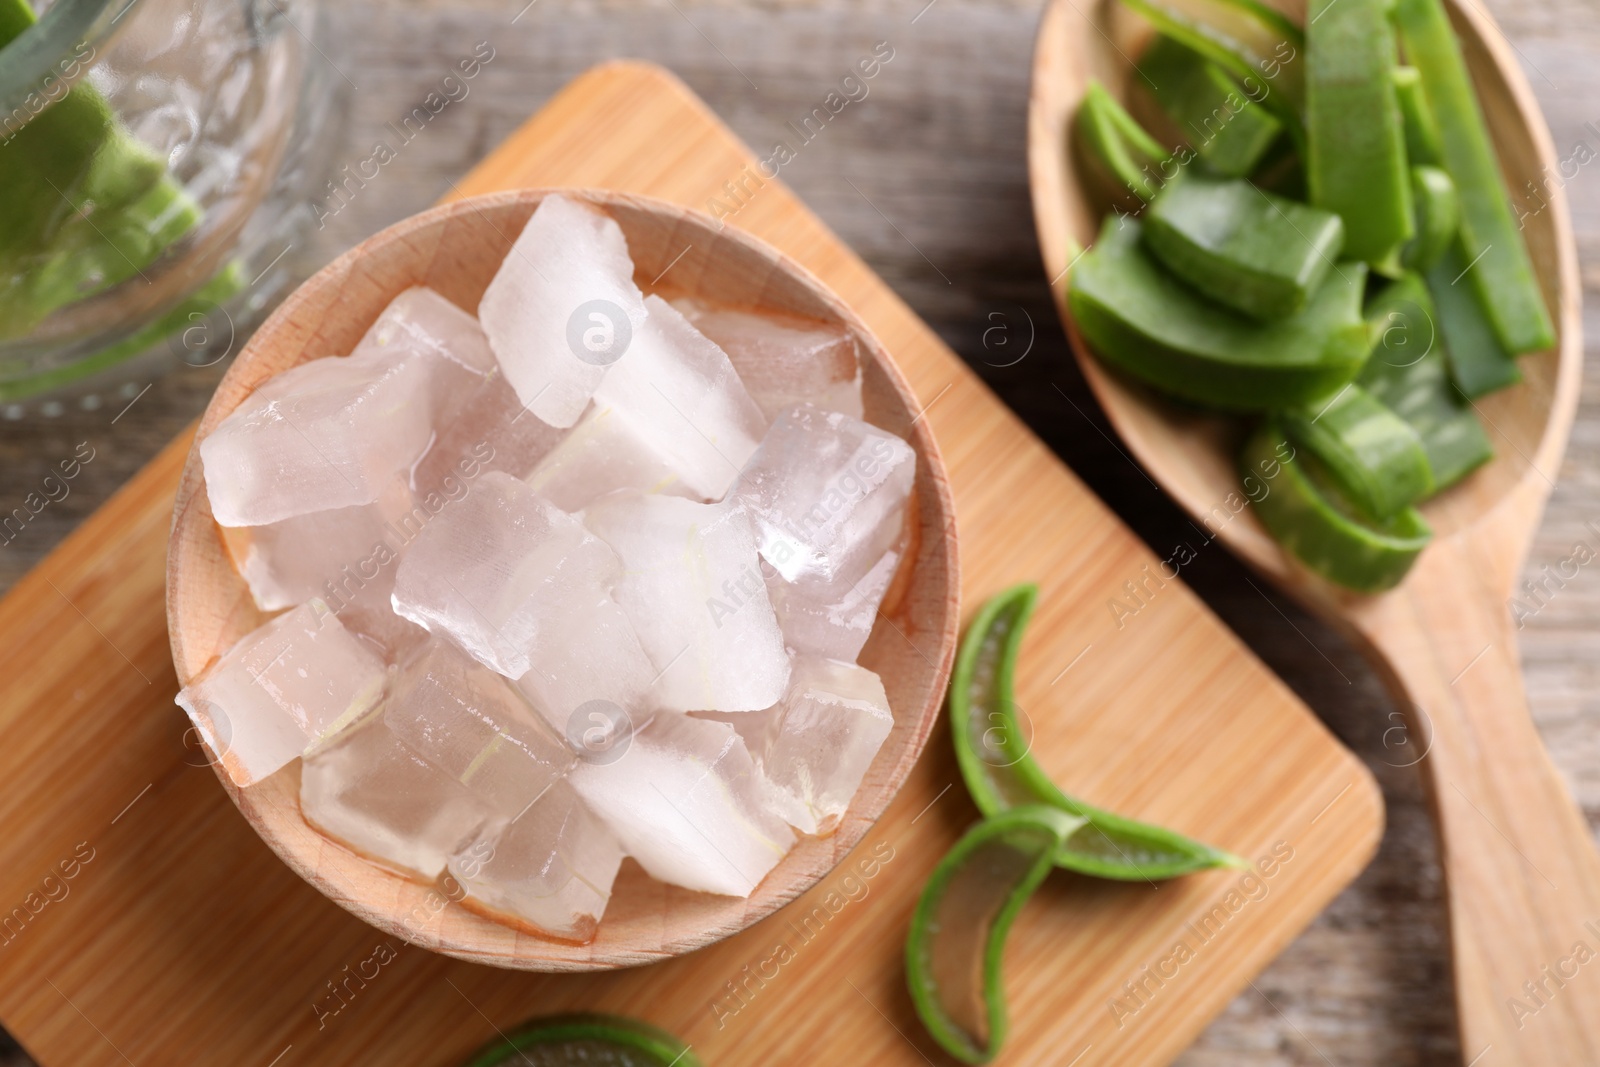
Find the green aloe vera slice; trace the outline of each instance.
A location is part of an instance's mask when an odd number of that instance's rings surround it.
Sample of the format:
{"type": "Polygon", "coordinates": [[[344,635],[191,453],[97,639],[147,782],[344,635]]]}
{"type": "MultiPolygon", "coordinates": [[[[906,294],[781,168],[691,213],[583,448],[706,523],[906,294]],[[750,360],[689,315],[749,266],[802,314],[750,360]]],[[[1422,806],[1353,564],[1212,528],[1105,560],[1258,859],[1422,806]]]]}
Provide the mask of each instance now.
{"type": "Polygon", "coordinates": [[[944,1050],[966,1064],[989,1062],[1002,1047],[1008,1026],[1001,972],[1006,936],[1017,914],[1052,868],[1052,858],[1064,842],[1084,821],[1049,806],[1034,805],[1008,809],[973,826],[938,864],[924,888],[912,917],[906,948],[906,977],[913,1003],[926,1028],[944,1050]]]}
{"type": "Polygon", "coordinates": [[[1311,570],[1337,584],[1359,592],[1378,592],[1399,584],[1432,536],[1431,528],[1416,509],[1408,507],[1386,522],[1373,524],[1342,498],[1334,483],[1311,453],[1292,451],[1279,420],[1269,417],[1249,438],[1240,459],[1240,470],[1248,477],[1276,469],[1277,473],[1268,479],[1269,492],[1253,501],[1257,516],[1285,549],[1311,570]]]}
{"type": "Polygon", "coordinates": [[[1409,63],[1419,71],[1422,93],[1437,125],[1442,165],[1456,184],[1461,204],[1461,239],[1472,288],[1502,347],[1513,355],[1549,348],[1555,341],[1554,328],[1533,266],[1518,226],[1462,52],[1441,0],[1397,0],[1396,18],[1409,63]]]}
{"type": "Polygon", "coordinates": [[[1403,120],[1408,160],[1414,166],[1440,166],[1442,157],[1437,124],[1423,94],[1420,75],[1416,68],[1408,66],[1396,66],[1392,76],[1403,120]]]}
{"type": "Polygon", "coordinates": [[[1281,13],[1258,0],[1122,0],[1127,6],[1150,22],[1165,35],[1175,39],[1214,62],[1248,87],[1265,86],[1266,92],[1261,102],[1281,120],[1298,143],[1303,143],[1304,72],[1305,34],[1281,13]]]}
{"type": "Polygon", "coordinates": [[[1090,81],[1074,121],[1074,130],[1080,153],[1112,199],[1120,203],[1147,202],[1154,198],[1158,189],[1153,169],[1169,158],[1170,153],[1157,141],[1096,81],[1090,81]]]}
{"type": "Polygon", "coordinates": [[[1264,192],[1247,181],[1190,174],[1169,183],[1141,219],[1145,244],[1171,272],[1213,300],[1254,319],[1268,321],[1286,318],[1304,309],[1333,266],[1343,246],[1343,226],[1338,215],[1264,192]]]}
{"type": "Polygon", "coordinates": [[[1445,254],[1460,227],[1460,202],[1454,183],[1446,172],[1434,166],[1416,166],[1411,168],[1411,177],[1416,235],[1401,255],[1403,264],[1408,270],[1426,271],[1433,267],[1445,254]]]}
{"type": "Polygon", "coordinates": [[[604,1014],[569,1014],[532,1020],[484,1046],[467,1061],[463,1067],[497,1067],[506,1063],[528,1067],[701,1067],[700,1062],[683,1042],[664,1031],[634,1019],[604,1014]]]}
{"type": "Polygon", "coordinates": [[[1237,81],[1218,65],[1174,38],[1159,34],[1140,59],[1139,67],[1154,84],[1153,92],[1161,109],[1179,128],[1210,171],[1225,177],[1245,177],[1254,171],[1283,132],[1282,123],[1261,105],[1255,104],[1237,81]]]}
{"type": "Polygon", "coordinates": [[[1225,410],[1266,410],[1310,401],[1329,394],[1355,377],[1367,356],[1368,338],[1360,307],[1367,270],[1363,263],[1339,262],[1312,294],[1302,312],[1264,324],[1220,306],[1168,272],[1142,244],[1139,220],[1113,216],[1106,219],[1095,246],[1073,268],[1067,297],[1074,322],[1099,359],[1171,396],[1225,410]]]}
{"type": "Polygon", "coordinates": [[[1436,492],[1451,486],[1491,458],[1495,452],[1483,427],[1450,378],[1431,298],[1419,275],[1409,273],[1371,298],[1365,313],[1374,338],[1373,352],[1357,381],[1416,430],[1427,453],[1436,492]]]}
{"type": "Polygon", "coordinates": [[[1343,494],[1363,515],[1386,521],[1433,491],[1434,483],[1429,457],[1415,428],[1355,382],[1324,401],[1288,410],[1280,415],[1288,439],[1297,448],[1303,448],[1321,461],[1343,494]]]}
{"type": "Polygon", "coordinates": [[[1397,54],[1395,37],[1382,0],[1310,0],[1308,7],[1306,86],[1308,152],[1306,161],[1311,205],[1339,214],[1344,222],[1344,254],[1376,265],[1390,259],[1414,233],[1410,178],[1401,113],[1392,76],[1397,54]]]}
{"type": "Polygon", "coordinates": [[[1449,242],[1440,260],[1425,274],[1436,311],[1438,324],[1454,382],[1467,397],[1476,398],[1520,382],[1523,378],[1514,356],[1502,344],[1491,322],[1471,290],[1469,265],[1459,241],[1449,242]]]}
{"type": "Polygon", "coordinates": [[[955,751],[964,780],[979,810],[990,817],[1014,807],[1045,804],[1088,821],[1059,848],[1055,865],[1091,876],[1127,881],[1155,881],[1218,866],[1246,867],[1248,862],[1167,829],[1120,816],[1068,796],[1053,784],[1028,753],[1030,740],[1023,735],[1013,695],[1016,666],[1022,635],[1037,602],[1037,586],[1025,583],[1000,592],[981,608],[961,645],[952,678],[949,707],[955,751]]]}

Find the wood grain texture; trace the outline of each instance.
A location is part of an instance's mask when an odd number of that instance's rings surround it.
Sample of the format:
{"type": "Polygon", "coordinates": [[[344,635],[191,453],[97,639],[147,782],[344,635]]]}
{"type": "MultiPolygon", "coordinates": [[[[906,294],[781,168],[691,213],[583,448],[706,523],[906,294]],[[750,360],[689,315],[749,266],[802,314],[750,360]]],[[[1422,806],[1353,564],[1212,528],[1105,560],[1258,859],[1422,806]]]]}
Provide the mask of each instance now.
{"type": "MultiPolygon", "coordinates": [[[[1238,421],[1185,412],[1097,363],[1069,319],[1070,261],[1094,238],[1099,212],[1066,149],[1066,132],[1089,77],[1126,96],[1141,93],[1141,77],[1128,63],[1148,42],[1148,31],[1115,2],[1084,7],[1061,0],[1050,6],[1041,25],[1030,110],[1030,163],[1041,246],[1085,376],[1129,449],[1179,503],[1251,566],[1342,628],[1366,650],[1406,710],[1441,837],[1462,1055],[1469,1062],[1491,1050],[1501,1062],[1532,1064],[1600,1062],[1600,983],[1555,984],[1547,968],[1570,971],[1576,944],[1600,937],[1585,925],[1600,920],[1600,853],[1529,718],[1515,648],[1509,600],[1554,481],[1578,399],[1582,354],[1578,266],[1565,197],[1558,186],[1523,231],[1559,334],[1555,348],[1519,359],[1525,381],[1475,403],[1499,453],[1492,463],[1422,507],[1437,535],[1399,589],[1379,596],[1352,595],[1309,573],[1281,550],[1249,509],[1235,517],[1218,505],[1237,490],[1238,421]]],[[[1509,187],[1520,190],[1560,167],[1536,101],[1498,28],[1468,4],[1451,9],[1509,187]]]]}
{"type": "MultiPolygon", "coordinates": [[[[217,777],[246,818],[291,868],[352,913],[397,938],[466,960],[517,969],[548,971],[596,970],[650,963],[691,952],[762,920],[827,875],[862,839],[903,784],[938,716],[956,650],[959,590],[954,506],[938,449],[917,404],[886,351],[854,313],[800,265],[740,231],[664,201],[601,190],[565,191],[615,218],[628,243],[637,282],[645,289],[828,323],[849,332],[862,359],[862,394],[867,420],[906,439],[918,456],[908,564],[858,660],[882,678],[896,720],[836,831],[828,837],[803,837],[746,899],[699,893],[655,881],[630,862],[618,878],[597,937],[579,946],[519,933],[516,925],[455,906],[433,914],[427,904],[443,889],[393,872],[319,834],[300,811],[300,761],[248,789],[237,788],[219,764],[217,777]]],[[[266,380],[308,360],[352,351],[392,298],[413,286],[426,285],[462,307],[474,308],[545,193],[524,190],[471,197],[413,216],[370,238],[306,281],[255,334],[233,364],[202,418],[177,492],[168,566],[166,609],[177,678],[183,686],[246,634],[266,622],[224,547],[209,505],[198,445],[266,380]]]]}
{"type": "MultiPolygon", "coordinates": [[[[28,828],[0,846],[1,889],[20,896],[83,840],[94,853],[56,913],[72,922],[33,922],[0,953],[0,1017],[44,1063],[113,1062],[112,1048],[135,1063],[200,1062],[372,1062],[388,1056],[444,1064],[524,1014],[574,1007],[634,1012],[683,1035],[712,1062],[921,1062],[930,1051],[905,996],[899,963],[906,919],[927,870],[972,819],[942,725],[902,791],[843,867],[783,912],[716,946],[655,966],[591,975],[509,974],[406,947],[346,915],[293,875],[255,837],[181,740],[158,603],[165,523],[151,513],[176,487],[182,440],[24,582],[0,612],[0,664],[36,680],[5,711],[36,721],[26,743],[0,754],[7,806],[28,828]],[[105,656],[102,633],[128,652],[127,670],[82,704],[125,739],[113,758],[80,773],[101,748],[80,719],[44,714],[85,684],[76,658],[43,655],[54,642],[80,657],[105,656]],[[37,614],[52,583],[85,612],[62,603],[37,614]]],[[[1172,826],[1268,864],[1270,875],[1215,871],[1156,887],[1054,877],[1014,930],[1008,970],[1016,1062],[1049,1062],[1076,1044],[1083,1063],[1165,1063],[1363,866],[1381,831],[1381,804],[1369,774],[1179,581],[1151,579],[1158,562],[959,362],[910,311],[783,188],[770,181],[737,221],[814,271],[857,312],[895,357],[944,452],[961,531],[964,601],[970,604],[1014,580],[1042,579],[1042,607],[1025,648],[1020,703],[1031,715],[1034,751],[1048,771],[1088,799],[1172,826]],[[1147,592],[1135,626],[1109,624],[1103,604],[1137,581],[1147,592]],[[1171,962],[1180,938],[1191,945],[1181,965],[1171,962]]],[[[494,183],[609,186],[696,201],[749,162],[744,150],[678,82],[648,66],[608,65],[577,82],[521,130],[462,193],[494,183]],[[628,145],[648,136],[681,152],[614,152],[610,168],[594,163],[594,145],[628,145]]]]}
{"type": "MultiPolygon", "coordinates": [[[[775,0],[734,4],[716,0],[610,0],[523,9],[504,0],[350,0],[328,10],[337,32],[321,45],[355,84],[342,163],[355,163],[479,40],[497,49],[466,100],[453,103],[358,198],[285,256],[314,270],[377,230],[428,206],[571,78],[607,56],[648,57],[675,70],[749,145],[764,147],[810,107],[877,41],[891,41],[898,52],[859,107],[855,103],[782,174],[786,183],[1160,556],[1185,539],[1203,549],[1183,578],[1373,771],[1383,789],[1389,822],[1376,860],[1179,1056],[1180,1067],[1296,1067],[1327,1063],[1438,1067],[1459,1062],[1438,849],[1422,786],[1389,692],[1350,642],[1222,551],[1202,546],[1186,514],[1132,466],[1077,369],[1040,267],[1025,170],[1028,62],[1042,5],[1038,0],[941,0],[913,24],[926,0],[775,0]],[[755,93],[728,60],[760,87],[755,93]]],[[[70,487],[0,551],[0,589],[8,589],[201,413],[225,365],[137,379],[125,397],[97,408],[15,420],[0,407],[0,507],[15,507],[82,441],[98,451],[70,487]]],[[[1517,632],[1533,715],[1550,752],[1597,832],[1600,822],[1600,571],[1584,566],[1541,606],[1518,590],[1534,611],[1517,632]]],[[[1581,542],[1599,546],[1600,375],[1600,168],[1591,163],[1563,176],[1585,274],[1588,369],[1571,443],[1521,580],[1546,580],[1581,542]]],[[[1585,124],[1600,121],[1600,19],[1592,0],[1474,0],[1493,13],[1539,98],[1561,158],[1600,140],[1585,124]]],[[[142,685],[113,650],[102,644],[105,660],[85,672],[120,670],[142,685]]],[[[27,1059],[0,1035],[0,1065],[27,1059]]]]}

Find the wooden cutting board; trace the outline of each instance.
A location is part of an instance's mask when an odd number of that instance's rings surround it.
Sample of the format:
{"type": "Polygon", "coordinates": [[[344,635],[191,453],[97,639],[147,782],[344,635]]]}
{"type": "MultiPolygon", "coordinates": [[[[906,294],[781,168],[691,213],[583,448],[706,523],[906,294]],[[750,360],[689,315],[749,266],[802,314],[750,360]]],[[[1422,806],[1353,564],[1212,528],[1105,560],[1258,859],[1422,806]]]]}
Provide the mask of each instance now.
{"type": "MultiPolygon", "coordinates": [[[[291,874],[249,830],[193,744],[178,708],[163,615],[163,572],[171,502],[189,438],[169,447],[0,602],[0,1020],[45,1067],[139,1065],[455,1064],[473,1047],[531,1015],[580,1008],[637,1014],[683,1036],[710,1065],[942,1062],[904,993],[901,954],[908,914],[930,868],[974,817],[941,725],[901,794],[841,866],[798,902],[734,938],[670,963],[577,977],[503,972],[408,948],[349,916],[291,874]]],[[[1370,860],[1383,829],[1382,801],[1370,774],[1162,563],[1213,550],[1201,531],[1175,555],[1151,553],[1021,424],[893,293],[779,183],[763,175],[750,152],[675,78],[654,66],[615,62],[579,77],[457,186],[456,196],[519,186],[589,185],[650,194],[727,215],[815,271],[861,314],[895,356],[921,401],[947,462],[957,507],[966,612],[1004,585],[1033,578],[1042,584],[1042,607],[1024,647],[1018,700],[1032,722],[1034,755],[1071,792],[1263,861],[1259,873],[1213,872],[1166,884],[1111,884],[1055,873],[1013,928],[1006,969],[1013,1025],[1004,1063],[1165,1064],[1370,860]]]]}

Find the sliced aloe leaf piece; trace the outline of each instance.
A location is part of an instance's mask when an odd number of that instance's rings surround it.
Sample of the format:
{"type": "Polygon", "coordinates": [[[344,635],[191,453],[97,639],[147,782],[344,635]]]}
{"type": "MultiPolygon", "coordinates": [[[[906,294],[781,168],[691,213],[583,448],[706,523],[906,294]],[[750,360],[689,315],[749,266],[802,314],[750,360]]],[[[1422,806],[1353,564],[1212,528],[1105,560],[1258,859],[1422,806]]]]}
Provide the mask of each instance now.
{"type": "Polygon", "coordinates": [[[1513,355],[1545,349],[1554,344],[1555,330],[1536,274],[1513,212],[1510,199],[1460,45],[1441,0],[1397,0],[1396,19],[1409,63],[1418,70],[1423,94],[1437,125],[1442,165],[1455,182],[1461,202],[1461,236],[1468,279],[1502,347],[1513,355]]]}
{"type": "Polygon", "coordinates": [[[506,1063],[530,1067],[701,1067],[701,1063],[681,1040],[664,1031],[637,1020],[619,1016],[586,1013],[554,1016],[532,1020],[486,1045],[465,1062],[464,1067],[497,1067],[506,1063]]]}
{"type": "Polygon", "coordinates": [[[1385,261],[1413,236],[1414,223],[1404,129],[1392,75],[1397,53],[1394,32],[1381,0],[1310,0],[1307,10],[1306,98],[1308,147],[1307,168],[1311,205],[1340,214],[1345,224],[1344,247],[1347,256],[1375,264],[1385,261]]]}
{"type": "Polygon", "coordinates": [[[1061,846],[1054,860],[1057,866],[1098,877],[1127,881],[1155,881],[1218,866],[1249,866],[1246,861],[1167,829],[1120,816],[1077,800],[1058,789],[1032,759],[1013,696],[1016,666],[1021,639],[1037,600],[1037,586],[1025,583],[1000,592],[980,609],[961,645],[952,678],[949,708],[957,760],[969,791],[980,811],[989,817],[1018,806],[1045,804],[1088,821],[1061,846]]]}
{"type": "Polygon", "coordinates": [[[1298,143],[1303,143],[1304,72],[1305,34],[1280,12],[1256,0],[1122,0],[1128,7],[1152,23],[1157,29],[1208,58],[1248,86],[1266,86],[1262,101],[1288,128],[1298,143]]]}
{"type": "Polygon", "coordinates": [[[1360,385],[1351,383],[1324,401],[1287,410],[1279,416],[1292,446],[1305,449],[1322,462],[1344,495],[1365,515],[1384,521],[1434,491],[1433,471],[1417,430],[1360,385]]]}
{"type": "Polygon", "coordinates": [[[1079,151],[1112,200],[1121,203],[1146,203],[1154,198],[1159,188],[1154,169],[1169,158],[1170,152],[1157,141],[1096,81],[1090,81],[1074,121],[1074,130],[1079,151]]]}
{"type": "Polygon", "coordinates": [[[1067,296],[1073,320],[1099,359],[1167,394],[1222,410],[1266,410],[1310,401],[1330,393],[1355,377],[1367,356],[1368,340],[1360,307],[1367,266],[1349,261],[1336,264],[1299,313],[1264,324],[1222,307],[1169,273],[1143,245],[1140,220],[1109,216],[1093,248],[1074,266],[1067,296]]]}
{"type": "Polygon", "coordinates": [[[1424,96],[1419,72],[1411,66],[1396,66],[1392,76],[1403,120],[1408,159],[1413,166],[1440,166],[1442,158],[1437,124],[1424,96]]]}
{"type": "Polygon", "coordinates": [[[942,859],[926,883],[913,915],[906,946],[907,984],[919,1017],[942,1049],[966,1064],[988,1063],[1003,1045],[1008,1024],[1001,971],[1007,933],[1017,914],[1050,871],[1053,857],[1063,841],[1083,824],[1083,820],[1051,807],[1036,805],[1008,809],[973,826],[942,859]]]}
{"type": "Polygon", "coordinates": [[[1169,183],[1141,219],[1145,244],[1172,273],[1217,302],[1259,321],[1284,319],[1304,309],[1333,266],[1343,246],[1343,226],[1338,215],[1265,192],[1243,179],[1224,179],[1191,173],[1169,183]]]}
{"type": "Polygon", "coordinates": [[[1410,270],[1426,271],[1433,267],[1444,255],[1457,233],[1460,223],[1460,202],[1454,183],[1446,172],[1434,166],[1416,166],[1411,169],[1412,196],[1415,219],[1415,236],[1405,249],[1402,256],[1403,265],[1410,270]]]}
{"type": "Polygon", "coordinates": [[[1476,398],[1520,382],[1523,378],[1514,356],[1502,344],[1488,317],[1470,289],[1469,266],[1459,242],[1450,242],[1438,262],[1425,273],[1455,385],[1469,398],[1476,398]]]}
{"type": "Polygon", "coordinates": [[[1139,67],[1154,84],[1153,93],[1162,110],[1179,128],[1209,170],[1224,177],[1245,177],[1255,170],[1283,132],[1283,124],[1263,106],[1253,102],[1242,86],[1218,65],[1175,38],[1159,34],[1140,58],[1139,67]]]}
{"type": "Polygon", "coordinates": [[[1365,313],[1374,338],[1373,350],[1359,378],[1358,383],[1414,427],[1423,443],[1433,474],[1435,493],[1449,487],[1493,457],[1494,451],[1485,430],[1450,378],[1431,297],[1420,277],[1411,273],[1377,293],[1369,302],[1365,313]]]}
{"type": "Polygon", "coordinates": [[[1370,522],[1342,497],[1336,485],[1309,451],[1294,452],[1278,420],[1270,417],[1249,437],[1240,460],[1240,470],[1248,477],[1276,469],[1276,475],[1269,477],[1270,491],[1253,502],[1256,513],[1277,541],[1309,569],[1340,585],[1359,592],[1378,592],[1399,584],[1433,534],[1425,519],[1413,508],[1407,508],[1383,523],[1370,522]]]}

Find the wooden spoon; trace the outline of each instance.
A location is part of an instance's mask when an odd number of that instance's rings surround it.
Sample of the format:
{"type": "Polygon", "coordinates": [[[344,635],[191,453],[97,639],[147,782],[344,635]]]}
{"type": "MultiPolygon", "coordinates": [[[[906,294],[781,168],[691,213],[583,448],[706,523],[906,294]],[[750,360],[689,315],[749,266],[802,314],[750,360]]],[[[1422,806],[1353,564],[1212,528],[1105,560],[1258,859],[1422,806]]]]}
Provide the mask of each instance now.
{"type": "MultiPolygon", "coordinates": [[[[853,312],[803,268],[768,245],[697,213],[654,199],[611,192],[560,190],[608,211],[626,235],[641,287],[821,320],[847,327],[862,356],[866,418],[906,439],[919,454],[912,531],[915,541],[860,661],[881,675],[896,722],[837,831],[828,838],[803,838],[747,899],[698,893],[653,881],[631,862],[625,864],[594,942],[580,947],[520,933],[513,925],[474,913],[434,886],[419,884],[356,855],[309,828],[299,809],[299,761],[249,789],[239,790],[219,771],[223,785],[262,838],[309,883],[364,920],[410,942],[468,960],[526,970],[596,970],[651,962],[697,949],[754,924],[813,885],[856,845],[899,789],[927,739],[946,689],[957,637],[959,580],[952,499],[940,456],[914,396],[883,347],[853,312]],[[910,644],[908,634],[934,635],[932,656],[910,644]]],[[[342,256],[303,284],[256,333],[223,379],[201,422],[177,494],[168,567],[168,624],[177,676],[184,685],[234,641],[264,621],[226,555],[207,500],[197,445],[264,380],[305,360],[349,352],[391,299],[409,286],[430,285],[463,308],[472,309],[545,192],[528,190],[482,196],[444,205],[398,223],[342,256]]]]}
{"type": "MultiPolygon", "coordinates": [[[[1380,596],[1349,595],[1310,574],[1285,555],[1242,501],[1235,470],[1238,424],[1182,411],[1101,368],[1072,324],[1065,302],[1068,263],[1097,231],[1097,217],[1065,146],[1070,119],[1091,76],[1125,99],[1139,77],[1129,66],[1149,32],[1113,1],[1054,0],[1042,20],[1034,67],[1029,122],[1029,175],[1044,262],[1082,369],[1111,421],[1140,462],[1197,521],[1253,567],[1334,623],[1367,653],[1407,713],[1406,749],[1426,770],[1446,878],[1462,1058],[1482,1067],[1600,1063],[1600,961],[1577,971],[1587,952],[1600,954],[1600,863],[1586,823],[1546,753],[1527,709],[1508,604],[1559,465],[1577,402],[1582,355],[1577,261],[1563,193],[1549,189],[1546,207],[1528,219],[1525,235],[1560,334],[1557,349],[1521,358],[1525,382],[1476,403],[1499,455],[1490,465],[1423,508],[1437,535],[1401,587],[1380,596]]],[[[1450,10],[1511,189],[1556,171],[1556,157],[1537,105],[1502,34],[1473,4],[1456,2],[1450,10]]]]}

